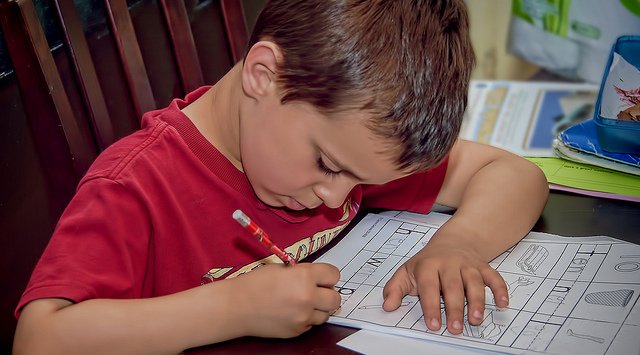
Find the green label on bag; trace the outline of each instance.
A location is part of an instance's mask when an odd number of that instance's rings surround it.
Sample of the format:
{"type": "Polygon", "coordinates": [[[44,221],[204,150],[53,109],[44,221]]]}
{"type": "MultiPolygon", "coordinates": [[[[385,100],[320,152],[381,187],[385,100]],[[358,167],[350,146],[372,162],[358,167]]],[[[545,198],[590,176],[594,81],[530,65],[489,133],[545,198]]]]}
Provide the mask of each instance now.
{"type": "Polygon", "coordinates": [[[541,28],[546,32],[555,34],[562,37],[567,37],[569,25],[569,12],[571,5],[571,0],[514,0],[512,10],[513,15],[522,19],[537,27],[541,28]]]}
{"type": "Polygon", "coordinates": [[[640,0],[621,0],[621,4],[629,11],[637,16],[640,16],[640,0]]]}
{"type": "Polygon", "coordinates": [[[577,34],[595,39],[599,39],[601,35],[601,32],[599,28],[595,26],[578,21],[572,21],[571,25],[571,29],[577,34]]]}

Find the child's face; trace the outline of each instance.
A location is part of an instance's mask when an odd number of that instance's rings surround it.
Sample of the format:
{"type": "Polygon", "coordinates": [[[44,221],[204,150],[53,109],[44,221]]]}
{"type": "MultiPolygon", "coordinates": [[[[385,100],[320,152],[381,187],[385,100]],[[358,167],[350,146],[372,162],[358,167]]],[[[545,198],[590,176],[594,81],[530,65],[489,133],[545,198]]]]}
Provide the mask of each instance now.
{"type": "Polygon", "coordinates": [[[257,196],[267,205],[298,210],[314,208],[324,204],[331,208],[339,208],[356,184],[382,184],[406,175],[406,172],[398,171],[394,163],[394,146],[374,135],[363,123],[364,113],[342,113],[328,117],[322,114],[310,104],[295,102],[282,105],[278,100],[267,100],[252,108],[241,123],[240,134],[240,143],[242,166],[257,196]]]}

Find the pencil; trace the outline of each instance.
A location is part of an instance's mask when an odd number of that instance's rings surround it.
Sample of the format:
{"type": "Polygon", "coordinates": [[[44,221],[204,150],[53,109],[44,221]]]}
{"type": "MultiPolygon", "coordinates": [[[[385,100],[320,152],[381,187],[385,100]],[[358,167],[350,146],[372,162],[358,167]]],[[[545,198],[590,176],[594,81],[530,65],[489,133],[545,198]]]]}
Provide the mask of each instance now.
{"type": "Polygon", "coordinates": [[[238,209],[233,214],[233,218],[242,226],[249,232],[264,246],[271,251],[286,264],[294,265],[298,263],[295,260],[292,256],[285,252],[273,243],[270,239],[267,233],[261,228],[244,213],[238,209]]]}

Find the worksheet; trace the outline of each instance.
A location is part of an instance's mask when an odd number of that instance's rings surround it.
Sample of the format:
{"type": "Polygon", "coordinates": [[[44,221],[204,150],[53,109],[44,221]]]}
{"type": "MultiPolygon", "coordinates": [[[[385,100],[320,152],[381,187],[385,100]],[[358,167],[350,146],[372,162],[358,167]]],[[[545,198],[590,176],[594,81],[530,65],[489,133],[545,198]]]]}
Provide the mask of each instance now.
{"type": "MultiPolygon", "coordinates": [[[[463,335],[451,335],[444,327],[438,331],[431,331],[426,328],[418,297],[406,296],[398,310],[391,312],[382,311],[384,286],[397,268],[424,246],[449,216],[436,213],[421,215],[404,212],[391,212],[384,214],[370,214],[364,217],[340,242],[315,261],[333,264],[341,270],[341,278],[336,287],[342,297],[341,308],[329,319],[330,323],[506,353],[595,354],[640,354],[640,307],[637,302],[640,291],[640,246],[608,237],[566,237],[534,232],[490,263],[506,281],[510,298],[509,307],[501,309],[496,307],[491,291],[487,288],[484,321],[476,327],[465,321],[463,335]]],[[[444,304],[442,318],[445,324],[444,304]]]]}

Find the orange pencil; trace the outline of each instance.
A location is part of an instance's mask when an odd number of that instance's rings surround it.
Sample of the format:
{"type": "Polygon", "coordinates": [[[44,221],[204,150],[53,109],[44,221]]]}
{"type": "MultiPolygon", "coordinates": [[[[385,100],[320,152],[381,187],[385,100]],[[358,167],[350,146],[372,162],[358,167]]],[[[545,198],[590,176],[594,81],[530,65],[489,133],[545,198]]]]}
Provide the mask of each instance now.
{"type": "Polygon", "coordinates": [[[285,252],[273,243],[270,239],[267,233],[261,228],[244,213],[238,209],[233,214],[233,218],[242,226],[248,231],[263,245],[270,250],[286,264],[294,265],[298,263],[295,260],[292,256],[285,252]]]}

